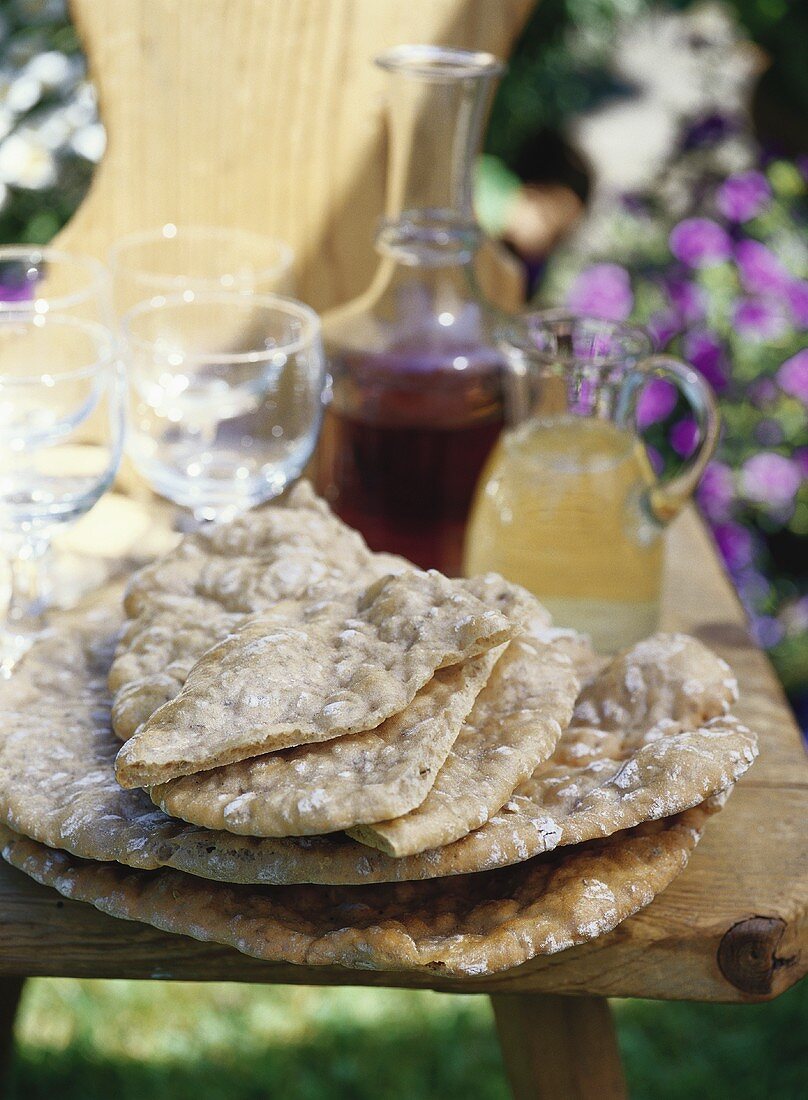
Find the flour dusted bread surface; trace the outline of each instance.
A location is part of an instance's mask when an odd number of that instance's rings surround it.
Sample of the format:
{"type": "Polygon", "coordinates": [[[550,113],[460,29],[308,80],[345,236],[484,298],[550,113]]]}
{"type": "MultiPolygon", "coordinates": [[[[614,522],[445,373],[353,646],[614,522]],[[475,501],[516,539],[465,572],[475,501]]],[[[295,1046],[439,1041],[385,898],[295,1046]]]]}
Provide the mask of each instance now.
{"type": "Polygon", "coordinates": [[[83,860],[39,844],[0,825],[3,858],[40,882],[116,917],[147,923],[165,931],[232,946],[243,953],[272,962],[400,971],[436,970],[449,975],[484,975],[515,967],[540,954],[554,953],[602,935],[645,906],[681,872],[697,842],[707,817],[721,805],[718,799],[685,812],[591,844],[567,849],[499,871],[438,881],[347,888],[316,886],[257,887],[224,885],[168,870],[145,872],[83,860]]]}
{"type": "MultiPolygon", "coordinates": [[[[635,731],[623,733],[579,725],[568,728],[552,756],[484,826],[452,844],[400,860],[341,835],[267,839],[196,827],[161,813],[142,789],[122,790],[115,780],[113,762],[119,745],[110,729],[106,678],[121,620],[117,595],[112,593],[105,610],[58,615],[53,629],[26,654],[0,694],[0,819],[18,832],[83,858],[119,862],[141,870],[169,866],[206,878],[233,882],[278,884],[301,883],[361,884],[459,875],[518,862],[556,847],[630,828],[648,817],[678,812],[727,787],[746,771],[756,752],[756,737],[730,716],[714,716],[701,725],[643,724],[638,710],[635,731]]],[[[712,709],[722,712],[733,687],[723,699],[718,689],[727,675],[716,659],[701,669],[705,687],[716,692],[712,709]]],[[[590,699],[599,692],[597,677],[581,693],[590,699]]]]}
{"type": "Polygon", "coordinates": [[[438,573],[412,570],[353,588],[334,597],[283,601],[266,613],[248,621],[207,652],[194,664],[179,695],[156,711],[121,748],[115,770],[122,787],[147,786],[272,751],[370,730],[408,705],[437,669],[461,663],[509,640],[517,630],[501,612],[490,609],[459,582],[452,582],[438,573]]]}
{"type": "Polygon", "coordinates": [[[550,755],[570,719],[580,683],[564,638],[547,631],[546,640],[528,633],[510,642],[476,701],[432,787],[424,800],[408,813],[393,820],[351,829],[350,836],[399,858],[450,844],[483,825],[509,798],[519,783],[527,779],[550,755]]]}
{"type": "Polygon", "coordinates": [[[304,481],[294,488],[285,501],[184,537],[173,551],[140,570],[130,581],[124,603],[128,620],[110,670],[110,688],[113,693],[113,729],[124,741],[158,708],[179,693],[193,664],[207,650],[248,619],[275,606],[280,600],[309,598],[319,592],[331,595],[362,580],[366,585],[379,577],[409,568],[408,563],[389,554],[371,554],[360,535],[342,523],[304,481]]]}
{"type": "Polygon", "coordinates": [[[467,716],[505,647],[498,647],[465,663],[437,670],[408,706],[371,730],[296,749],[269,754],[170,781],[151,789],[151,798],[167,813],[201,826],[264,837],[303,836],[328,833],[407,812],[425,799],[467,716]]]}

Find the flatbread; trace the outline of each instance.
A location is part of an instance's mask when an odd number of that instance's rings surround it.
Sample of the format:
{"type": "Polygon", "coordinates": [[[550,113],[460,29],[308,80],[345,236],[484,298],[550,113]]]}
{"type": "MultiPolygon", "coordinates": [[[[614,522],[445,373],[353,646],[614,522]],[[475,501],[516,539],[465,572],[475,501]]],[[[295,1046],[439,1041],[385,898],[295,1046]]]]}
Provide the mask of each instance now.
{"type": "Polygon", "coordinates": [[[435,571],[409,571],[353,588],[332,599],[287,600],[244,624],[202,656],[192,669],[179,695],[156,711],[123,746],[116,761],[116,776],[123,787],[149,786],[283,748],[316,743],[374,728],[409,705],[437,669],[464,662],[508,641],[517,631],[516,625],[497,610],[490,609],[462,585],[435,571]]]}
{"type": "Polygon", "coordinates": [[[143,922],[163,930],[234,947],[241,952],[271,962],[393,971],[437,971],[450,976],[486,975],[515,967],[538,955],[555,953],[606,933],[647,904],[683,870],[709,815],[721,805],[718,799],[683,813],[589,845],[565,849],[504,870],[440,881],[345,888],[318,886],[255,887],[222,885],[168,870],[141,873],[117,865],[83,861],[0,827],[3,858],[38,881],[116,917],[143,922]]]}
{"type": "MultiPolygon", "coordinates": [[[[562,845],[633,827],[647,816],[662,816],[683,810],[729,785],[746,771],[756,751],[756,737],[729,715],[690,730],[687,740],[656,725],[627,737],[593,734],[593,727],[579,726],[567,732],[553,756],[524,794],[476,831],[449,846],[398,860],[339,834],[321,837],[261,839],[198,828],[162,814],[142,790],[121,790],[114,777],[113,763],[118,744],[109,727],[109,700],[105,681],[121,620],[117,590],[111,591],[98,609],[54,615],[52,629],[24,656],[0,694],[0,818],[16,831],[84,858],[119,862],[142,870],[170,866],[204,878],[243,883],[287,884],[291,883],[362,884],[457,875],[510,864],[562,845]],[[590,801],[602,789],[608,793],[608,813],[592,814],[590,801]],[[562,751],[568,758],[559,772],[553,771],[562,751]],[[636,781],[624,786],[621,776],[636,774],[636,781]]],[[[726,678],[722,663],[714,659],[701,670],[706,689],[711,691],[726,678]]],[[[719,713],[732,694],[732,684],[713,702],[719,713]]],[[[598,695],[594,682],[586,690],[588,699],[598,695]]]]}
{"type": "Polygon", "coordinates": [[[406,708],[371,730],[314,745],[269,754],[170,781],[150,789],[153,801],[169,814],[200,826],[260,837],[306,836],[337,831],[362,823],[379,821],[417,807],[426,797],[478,695],[504,650],[504,645],[462,664],[437,670],[406,708]]]}
{"type": "Polygon", "coordinates": [[[529,777],[549,757],[570,720],[580,684],[573,661],[566,647],[567,636],[548,632],[544,641],[540,636],[525,635],[512,641],[483,689],[426,798],[414,809],[399,818],[348,830],[353,838],[398,858],[451,844],[484,824],[510,797],[518,785],[529,777]]]}
{"type": "Polygon", "coordinates": [[[331,596],[363,579],[365,585],[382,576],[412,567],[402,558],[370,552],[360,535],[342,523],[304,481],[283,500],[238,518],[231,523],[207,527],[180,540],[176,548],[134,574],[128,586],[124,605],[129,619],[109,674],[113,701],[113,726],[120,739],[126,740],[157,708],[178,694],[193,664],[204,652],[245,621],[287,599],[313,598],[318,593],[331,596]]]}

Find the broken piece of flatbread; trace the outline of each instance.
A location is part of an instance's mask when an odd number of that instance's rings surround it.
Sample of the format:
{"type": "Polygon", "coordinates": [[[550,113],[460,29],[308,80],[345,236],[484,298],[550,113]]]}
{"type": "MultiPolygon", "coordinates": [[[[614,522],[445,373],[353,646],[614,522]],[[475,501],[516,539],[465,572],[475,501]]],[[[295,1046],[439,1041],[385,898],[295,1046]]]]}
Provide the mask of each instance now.
{"type": "Polygon", "coordinates": [[[156,711],[123,746],[116,761],[116,776],[123,787],[149,786],[283,748],[319,742],[373,728],[405,708],[437,669],[461,663],[509,640],[518,630],[513,622],[472,595],[460,581],[451,581],[438,573],[413,570],[349,590],[332,599],[286,601],[244,624],[202,656],[192,669],[179,695],[156,711]]]}
{"type": "Polygon", "coordinates": [[[131,578],[125,598],[127,622],[108,676],[113,695],[113,728],[124,741],[160,706],[176,696],[197,658],[245,621],[287,599],[314,598],[318,592],[331,595],[362,580],[366,585],[382,576],[412,567],[403,559],[387,554],[372,554],[359,534],[343,524],[305,482],[299,483],[285,499],[221,525],[213,525],[184,537],[170,553],[149,564],[131,578]]]}
{"type": "Polygon", "coordinates": [[[203,827],[262,837],[304,836],[332,832],[358,824],[382,820],[418,805],[425,799],[467,716],[505,647],[501,646],[461,664],[437,670],[408,706],[371,730],[296,749],[272,753],[176,779],[150,789],[151,797],[166,813],[203,827]]]}
{"type": "Polygon", "coordinates": [[[477,699],[428,795],[416,808],[394,820],[349,829],[349,835],[392,856],[401,857],[448,845],[480,827],[503,806],[520,783],[530,777],[538,766],[549,757],[571,717],[580,685],[574,663],[567,649],[568,636],[548,630],[544,639],[540,635],[524,635],[510,643],[477,699]]]}
{"type": "MultiPolygon", "coordinates": [[[[398,816],[423,802],[462,725],[502,651],[501,647],[467,663],[439,670],[400,714],[386,720],[374,730],[313,745],[265,755],[163,783],[151,789],[152,799],[169,814],[201,826],[255,836],[313,835],[398,816]]],[[[492,574],[462,582],[464,588],[526,630],[548,634],[549,615],[539,602],[525,590],[492,574]]],[[[579,658],[569,647],[588,648],[573,632],[554,632],[557,647],[565,647],[568,663],[579,658]]]]}
{"type": "MultiPolygon", "coordinates": [[[[287,884],[296,883],[357,884],[459,875],[511,864],[561,845],[630,828],[647,818],[678,812],[729,786],[747,770],[756,753],[756,736],[730,715],[712,717],[695,726],[644,725],[637,704],[635,729],[626,735],[578,725],[565,732],[553,756],[499,813],[461,841],[419,855],[397,859],[338,834],[316,837],[264,839],[199,828],[167,816],[155,807],[144,790],[122,790],[115,780],[113,762],[119,745],[110,729],[106,679],[121,619],[118,590],[111,590],[96,609],[54,614],[51,627],[21,660],[0,694],[0,818],[16,831],[83,858],[119,862],[142,870],[170,866],[204,878],[243,883],[287,884]]],[[[716,715],[722,715],[735,691],[722,662],[693,639],[687,640],[716,715]]],[[[589,700],[597,695],[597,679],[584,689],[589,700]]],[[[678,691],[675,695],[689,706],[691,699],[678,691]]],[[[657,648],[665,646],[665,636],[654,641],[657,648]]],[[[629,699],[625,686],[618,698],[629,699]]]]}
{"type": "Polygon", "coordinates": [[[722,803],[716,799],[688,811],[584,846],[569,848],[503,870],[439,881],[352,887],[302,886],[271,887],[222,885],[170,870],[146,872],[79,859],[64,852],[47,848],[0,825],[2,858],[42,883],[119,918],[144,922],[162,930],[232,947],[265,961],[392,971],[428,971],[460,976],[485,975],[515,967],[540,954],[552,954],[604,934],[646,905],[683,870],[708,818],[722,803]]]}

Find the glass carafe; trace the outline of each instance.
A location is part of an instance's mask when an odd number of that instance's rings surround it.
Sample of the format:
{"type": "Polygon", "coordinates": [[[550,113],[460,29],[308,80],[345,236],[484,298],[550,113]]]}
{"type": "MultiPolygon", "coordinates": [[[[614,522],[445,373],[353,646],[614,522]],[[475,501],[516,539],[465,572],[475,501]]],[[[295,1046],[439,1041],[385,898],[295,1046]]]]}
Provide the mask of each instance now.
{"type": "Polygon", "coordinates": [[[479,483],[467,537],[464,565],[468,575],[493,570],[533,591],[552,612],[556,625],[588,632],[598,650],[609,653],[641,639],[657,627],[663,558],[662,530],[691,496],[718,440],[718,414],[711,388],[693,368],[669,356],[651,355],[651,340],[640,328],[541,312],[513,322],[502,343],[510,366],[507,383],[508,423],[479,483]],[[691,406],[699,441],[676,476],[662,480],[654,472],[637,425],[637,402],[648,382],[661,377],[673,383],[691,406]]]}
{"type": "Polygon", "coordinates": [[[471,264],[481,239],[472,208],[472,162],[479,146],[489,91],[502,66],[489,54],[425,46],[401,46],[381,56],[376,63],[388,72],[390,132],[387,211],[375,238],[381,262],[370,290],[358,300],[324,319],[324,336],[334,386],[318,454],[318,486],[339,515],[364,535],[372,549],[401,553],[422,567],[436,567],[450,574],[459,573],[466,518],[476,481],[502,426],[502,356],[492,336],[492,313],[477,290],[471,264]]]}

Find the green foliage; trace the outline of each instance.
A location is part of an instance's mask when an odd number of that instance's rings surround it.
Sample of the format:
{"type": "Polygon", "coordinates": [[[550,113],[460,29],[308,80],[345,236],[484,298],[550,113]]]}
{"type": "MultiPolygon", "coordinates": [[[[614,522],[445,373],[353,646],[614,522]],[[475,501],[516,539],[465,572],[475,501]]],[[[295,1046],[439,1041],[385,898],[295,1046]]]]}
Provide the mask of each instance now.
{"type": "MultiPolygon", "coordinates": [[[[508,1100],[508,1092],[487,998],[389,990],[276,987],[211,984],[37,980],[29,983],[18,1024],[18,1046],[7,1100],[110,1100],[337,1100],[508,1100]]],[[[766,1096],[797,1100],[808,1089],[808,1040],[804,1026],[808,1007],[808,982],[773,1003],[759,1006],[713,1006],[636,1001],[615,1003],[620,1042],[633,1100],[688,1100],[696,1096],[753,1100],[766,1096]]]]}

